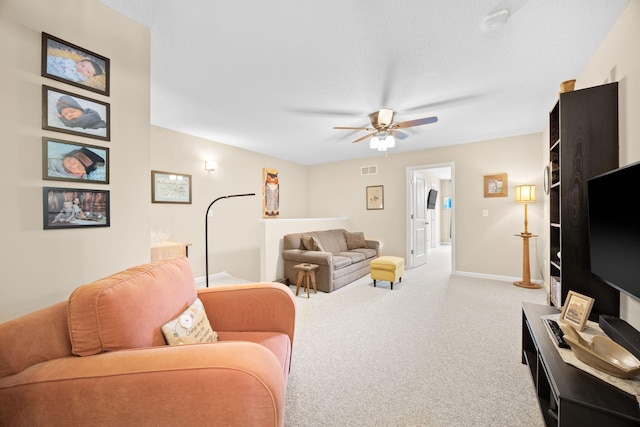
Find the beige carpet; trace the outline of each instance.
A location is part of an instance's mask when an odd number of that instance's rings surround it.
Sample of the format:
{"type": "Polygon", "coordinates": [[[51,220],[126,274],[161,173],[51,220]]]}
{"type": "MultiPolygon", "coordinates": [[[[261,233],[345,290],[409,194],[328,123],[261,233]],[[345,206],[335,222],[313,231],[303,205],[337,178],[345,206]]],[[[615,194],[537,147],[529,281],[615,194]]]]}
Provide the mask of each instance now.
{"type": "Polygon", "coordinates": [[[322,426],[466,426],[544,426],[528,368],[521,364],[521,301],[545,304],[546,291],[519,288],[508,282],[479,279],[450,275],[450,246],[429,250],[428,264],[405,272],[402,282],[390,290],[386,281],[374,288],[369,275],[335,292],[312,294],[310,300],[300,292],[292,363],[287,392],[285,427],[322,426]]]}

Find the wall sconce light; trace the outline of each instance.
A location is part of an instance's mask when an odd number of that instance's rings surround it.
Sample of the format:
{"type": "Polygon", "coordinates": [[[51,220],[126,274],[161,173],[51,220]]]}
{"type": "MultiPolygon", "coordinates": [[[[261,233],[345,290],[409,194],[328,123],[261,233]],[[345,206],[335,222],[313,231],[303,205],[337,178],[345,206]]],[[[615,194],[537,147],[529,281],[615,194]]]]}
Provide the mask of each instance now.
{"type": "Polygon", "coordinates": [[[210,160],[205,162],[205,170],[208,172],[212,172],[216,170],[217,168],[217,162],[215,161],[210,160]]]}

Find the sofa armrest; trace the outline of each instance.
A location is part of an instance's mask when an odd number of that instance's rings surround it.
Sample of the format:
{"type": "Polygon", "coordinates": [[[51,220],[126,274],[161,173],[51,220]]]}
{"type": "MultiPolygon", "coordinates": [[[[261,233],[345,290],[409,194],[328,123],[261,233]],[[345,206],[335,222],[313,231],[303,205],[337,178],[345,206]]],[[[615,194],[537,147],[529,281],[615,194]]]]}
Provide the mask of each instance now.
{"type": "Polygon", "coordinates": [[[0,418],[9,425],[182,425],[186,424],[283,426],[286,384],[279,361],[266,347],[251,342],[217,342],[219,343],[156,347],[109,352],[87,357],[66,357],[38,364],[18,374],[0,379],[0,418]]]}
{"type": "Polygon", "coordinates": [[[371,249],[375,249],[377,254],[381,253],[380,252],[380,243],[379,241],[371,240],[366,240],[367,246],[367,247],[371,249]]]}
{"type": "Polygon", "coordinates": [[[304,250],[296,249],[283,250],[283,259],[289,261],[300,263],[309,263],[321,265],[326,265],[333,266],[333,255],[331,252],[313,251],[304,250]]]}
{"type": "Polygon", "coordinates": [[[218,286],[210,288],[198,288],[198,296],[204,305],[207,316],[214,330],[223,331],[279,332],[288,335],[293,346],[296,305],[294,295],[288,287],[280,283],[269,282],[271,283],[255,283],[218,286]]]}

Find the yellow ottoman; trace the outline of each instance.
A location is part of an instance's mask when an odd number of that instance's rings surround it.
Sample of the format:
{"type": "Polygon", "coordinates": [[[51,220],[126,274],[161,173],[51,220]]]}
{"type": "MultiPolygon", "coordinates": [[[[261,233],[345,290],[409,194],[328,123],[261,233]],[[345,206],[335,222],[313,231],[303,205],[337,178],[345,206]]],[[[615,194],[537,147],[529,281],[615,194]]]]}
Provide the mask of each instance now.
{"type": "Polygon", "coordinates": [[[404,258],[392,256],[381,256],[370,262],[371,276],[375,288],[377,280],[389,281],[391,285],[391,290],[393,290],[393,285],[396,280],[401,281],[404,270],[404,258]]]}

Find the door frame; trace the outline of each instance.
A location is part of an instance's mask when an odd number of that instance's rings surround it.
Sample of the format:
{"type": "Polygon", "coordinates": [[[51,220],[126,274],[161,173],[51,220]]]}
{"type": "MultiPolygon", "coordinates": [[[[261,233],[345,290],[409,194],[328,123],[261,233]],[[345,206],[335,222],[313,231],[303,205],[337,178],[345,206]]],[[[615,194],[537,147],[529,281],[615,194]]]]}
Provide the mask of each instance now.
{"type": "MultiPolygon", "coordinates": [[[[413,247],[413,239],[411,215],[413,203],[413,189],[412,182],[413,172],[419,170],[426,170],[435,168],[451,167],[451,197],[453,201],[451,211],[451,272],[455,272],[455,212],[456,208],[455,197],[455,162],[442,163],[419,165],[406,167],[405,185],[406,189],[406,205],[405,209],[406,215],[405,219],[406,229],[406,254],[405,258],[408,263],[407,268],[412,268],[411,261],[411,251],[413,247]]],[[[438,202],[441,204],[442,194],[438,202]]]]}

